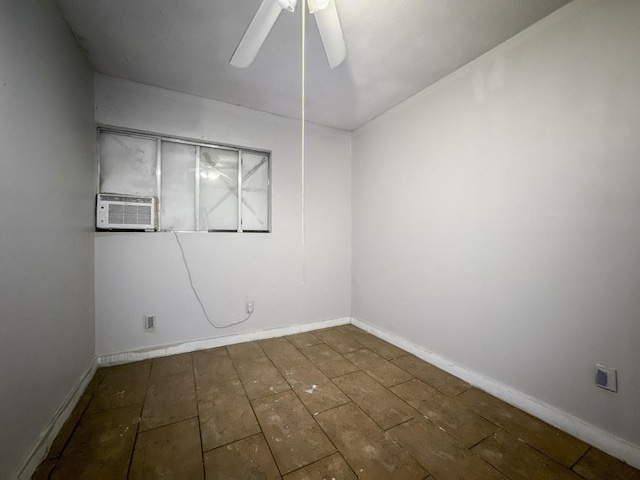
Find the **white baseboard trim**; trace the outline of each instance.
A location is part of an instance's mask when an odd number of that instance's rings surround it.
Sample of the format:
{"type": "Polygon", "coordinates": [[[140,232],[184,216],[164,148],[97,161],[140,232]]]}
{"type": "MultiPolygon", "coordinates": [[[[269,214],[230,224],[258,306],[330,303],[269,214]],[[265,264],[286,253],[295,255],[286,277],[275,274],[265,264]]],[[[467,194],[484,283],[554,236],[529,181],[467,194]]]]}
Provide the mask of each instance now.
{"type": "Polygon", "coordinates": [[[92,379],[97,367],[97,364],[94,359],[81,377],[81,378],[56,412],[50,422],[41,433],[37,440],[24,458],[17,470],[15,477],[19,480],[29,480],[39,465],[46,456],[53,442],[66,420],[68,419],[88,384],[92,379]]]}
{"type": "Polygon", "coordinates": [[[446,358],[427,350],[409,341],[385,331],[352,316],[351,323],[360,328],[426,361],[492,395],[566,432],[587,443],[596,447],[636,468],[640,468],[640,447],[580,419],[564,411],[543,402],[524,393],[461,365],[454,363],[446,358]]]}
{"type": "Polygon", "coordinates": [[[351,317],[339,317],[341,318],[322,320],[304,324],[282,327],[271,329],[212,338],[208,339],[185,342],[178,344],[167,345],[132,351],[98,356],[97,361],[99,366],[105,366],[126,363],[165,356],[230,345],[240,343],[277,337],[337,326],[351,323],[351,317]]]}
{"type": "Polygon", "coordinates": [[[52,443],[79,400],[98,367],[124,363],[188,352],[245,342],[277,337],[337,326],[351,323],[351,317],[342,317],[303,324],[208,339],[200,340],[148,349],[105,355],[97,357],[86,370],[84,374],[60,407],[19,466],[14,477],[20,480],[29,480],[46,455],[52,443]]]}

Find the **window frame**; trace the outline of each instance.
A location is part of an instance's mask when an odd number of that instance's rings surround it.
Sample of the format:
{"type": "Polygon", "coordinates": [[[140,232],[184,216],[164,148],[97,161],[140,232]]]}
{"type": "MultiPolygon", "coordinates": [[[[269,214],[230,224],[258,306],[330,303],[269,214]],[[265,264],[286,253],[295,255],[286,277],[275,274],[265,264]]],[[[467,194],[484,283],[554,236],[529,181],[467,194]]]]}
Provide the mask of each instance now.
{"type": "Polygon", "coordinates": [[[257,233],[268,234],[272,232],[272,150],[259,149],[193,139],[182,137],[104,125],[98,125],[96,132],[96,146],[97,168],[96,189],[98,193],[119,193],[117,192],[101,192],[101,174],[102,160],[100,156],[100,135],[103,133],[156,140],[156,188],[157,222],[157,232],[200,233],[257,233]],[[236,152],[238,156],[238,178],[237,187],[238,209],[237,229],[219,229],[199,230],[200,216],[199,210],[200,194],[200,147],[211,148],[236,152]],[[168,142],[195,146],[194,169],[195,180],[194,187],[194,230],[175,230],[163,229],[161,213],[162,191],[162,142],[168,142]],[[267,230],[242,229],[242,199],[243,169],[242,158],[243,152],[267,157],[267,230]]]}

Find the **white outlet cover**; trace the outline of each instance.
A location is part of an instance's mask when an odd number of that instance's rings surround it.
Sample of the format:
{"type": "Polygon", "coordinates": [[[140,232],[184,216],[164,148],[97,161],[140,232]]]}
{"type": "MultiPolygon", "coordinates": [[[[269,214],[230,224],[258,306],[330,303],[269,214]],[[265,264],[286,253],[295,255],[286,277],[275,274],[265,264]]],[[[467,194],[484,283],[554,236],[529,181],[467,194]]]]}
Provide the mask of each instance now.
{"type": "Polygon", "coordinates": [[[155,328],[155,315],[145,315],[144,320],[144,329],[148,331],[153,331],[155,328]]]}
{"type": "Polygon", "coordinates": [[[617,392],[617,370],[614,368],[605,366],[600,364],[596,364],[596,375],[595,373],[596,386],[613,392],[617,392]]]}

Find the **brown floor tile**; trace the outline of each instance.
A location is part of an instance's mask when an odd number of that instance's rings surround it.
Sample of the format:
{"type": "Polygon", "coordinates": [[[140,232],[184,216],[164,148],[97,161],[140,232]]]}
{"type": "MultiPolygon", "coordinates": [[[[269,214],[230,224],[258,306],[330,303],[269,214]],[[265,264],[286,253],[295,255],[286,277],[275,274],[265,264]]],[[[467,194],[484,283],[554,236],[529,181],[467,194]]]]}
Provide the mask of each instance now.
{"type": "Polygon", "coordinates": [[[529,444],[567,467],[571,467],[588,449],[588,445],[572,436],[480,390],[473,388],[456,398],[467,407],[511,434],[523,440],[529,444]]]}
{"type": "Polygon", "coordinates": [[[135,405],[104,411],[99,411],[92,415],[84,414],[63,452],[51,475],[52,480],[66,480],[70,479],[79,480],[108,480],[126,478],[128,468],[133,448],[141,410],[140,406],[135,405]]]}
{"type": "Polygon", "coordinates": [[[472,387],[469,384],[454,376],[412,355],[406,355],[393,360],[393,363],[434,388],[451,397],[456,396],[472,387]]]}
{"type": "Polygon", "coordinates": [[[54,468],[58,459],[56,458],[50,458],[44,460],[38,467],[31,477],[31,480],[47,480],[50,478],[49,476],[54,468]]]}
{"type": "Polygon", "coordinates": [[[197,387],[200,379],[208,379],[213,381],[222,382],[237,378],[237,374],[226,347],[211,349],[199,351],[192,354],[193,367],[197,387]]]}
{"type": "Polygon", "coordinates": [[[388,360],[402,356],[407,354],[407,352],[367,332],[352,325],[344,325],[336,328],[347,335],[365,347],[388,360]]]}
{"type": "Polygon", "coordinates": [[[258,342],[246,342],[241,344],[230,345],[226,347],[227,350],[232,359],[235,360],[241,358],[250,358],[261,357],[264,353],[258,342]]]}
{"type": "Polygon", "coordinates": [[[581,478],[567,468],[528,445],[523,441],[514,437],[501,430],[484,440],[471,450],[478,454],[486,461],[512,480],[550,479],[559,480],[577,480],[581,478]]]}
{"type": "Polygon", "coordinates": [[[308,410],[314,415],[318,413],[349,402],[349,398],[327,377],[314,366],[310,363],[293,369],[289,372],[288,380],[294,391],[308,410]]]}
{"type": "Polygon", "coordinates": [[[228,387],[233,385],[238,386],[243,395],[246,395],[239,378],[236,374],[234,369],[234,375],[227,378],[225,376],[217,377],[212,376],[202,377],[195,377],[196,395],[198,402],[208,399],[210,399],[218,395],[221,389],[223,390],[228,387]]]}
{"type": "Polygon", "coordinates": [[[161,357],[153,359],[151,368],[150,379],[153,380],[159,377],[186,372],[191,372],[193,368],[192,358],[190,353],[184,353],[186,354],[170,355],[172,356],[161,357]]]}
{"type": "Polygon", "coordinates": [[[146,361],[112,367],[106,369],[104,378],[97,388],[89,406],[90,411],[101,410],[105,410],[132,405],[141,405],[144,399],[147,387],[151,365],[151,361],[146,361]]]}
{"type": "Polygon", "coordinates": [[[466,448],[459,442],[431,422],[422,418],[409,421],[391,429],[388,433],[412,454],[414,458],[438,480],[507,480],[504,476],[466,448]]]}
{"type": "Polygon", "coordinates": [[[69,417],[64,423],[50,447],[46,457],[47,459],[59,457],[63,449],[73,432],[89,404],[91,399],[91,395],[82,395],[69,417]]]}
{"type": "Polygon", "coordinates": [[[350,403],[322,413],[316,416],[316,420],[338,448],[355,473],[362,479],[381,479],[422,480],[427,476],[427,472],[403,449],[385,432],[354,404],[350,403]]]}
{"type": "Polygon", "coordinates": [[[274,460],[262,434],[258,434],[236,442],[205,453],[204,460],[207,480],[279,480],[281,477],[274,460]]]}
{"type": "Polygon", "coordinates": [[[125,371],[132,375],[142,374],[146,373],[149,374],[152,362],[152,359],[145,359],[147,360],[142,360],[128,363],[124,363],[105,367],[102,368],[105,370],[105,377],[109,374],[114,372],[125,371]]]}
{"type": "Polygon", "coordinates": [[[366,333],[366,332],[358,327],[352,324],[344,324],[346,325],[341,325],[334,327],[337,330],[342,332],[346,334],[354,333],[356,334],[362,332],[366,333]]]}
{"type": "Polygon", "coordinates": [[[108,367],[99,367],[95,372],[93,377],[83,393],[83,396],[87,396],[92,397],[98,390],[99,386],[104,379],[109,369],[108,367]]]}
{"type": "Polygon", "coordinates": [[[386,430],[392,427],[415,417],[418,413],[407,404],[370,377],[365,373],[360,371],[335,378],[334,382],[366,413],[382,428],[386,430]]]}
{"type": "Polygon", "coordinates": [[[349,361],[326,344],[317,345],[301,349],[301,352],[326,375],[330,378],[354,372],[359,368],[349,361]]]}
{"type": "Polygon", "coordinates": [[[198,392],[198,408],[203,449],[205,451],[260,433],[260,429],[252,408],[238,378],[223,384],[215,384],[206,390],[207,394],[203,399],[198,392]]]}
{"type": "Polygon", "coordinates": [[[248,356],[236,355],[232,355],[232,359],[240,379],[249,399],[254,399],[281,392],[290,389],[289,385],[282,376],[263,351],[260,348],[260,354],[248,356]]]}
{"type": "Polygon", "coordinates": [[[602,479],[613,480],[640,480],[640,471],[605,453],[598,449],[592,447],[577,463],[573,468],[574,471],[583,477],[588,480],[598,480],[602,479]]]}
{"type": "Polygon", "coordinates": [[[197,416],[197,408],[193,373],[189,371],[172,375],[158,377],[150,382],[144,403],[140,425],[140,431],[147,430],[197,416]]]}
{"type": "Polygon", "coordinates": [[[362,349],[362,345],[335,329],[328,329],[324,330],[320,330],[313,332],[317,337],[336,351],[341,354],[352,352],[362,349]]]}
{"type": "Polygon", "coordinates": [[[283,338],[261,343],[263,349],[310,412],[315,414],[349,402],[349,400],[339,388],[332,382],[289,342],[283,338]]]}
{"type": "Polygon", "coordinates": [[[193,418],[137,434],[138,435],[132,459],[129,479],[134,480],[146,479],[153,480],[160,478],[168,480],[174,479],[179,480],[196,480],[204,478],[200,439],[197,419],[193,418]]]}
{"type": "Polygon", "coordinates": [[[353,472],[345,460],[338,452],[330,456],[285,476],[283,480],[326,480],[330,479],[337,480],[357,480],[357,476],[353,472]]]}
{"type": "Polygon", "coordinates": [[[265,340],[259,343],[264,352],[271,360],[274,364],[283,374],[292,367],[299,365],[305,365],[309,363],[309,361],[297,348],[284,337],[265,340]]]}
{"type": "Polygon", "coordinates": [[[336,450],[297,397],[294,392],[290,391],[255,400],[252,404],[270,448],[281,472],[285,474],[314,462],[334,452],[336,450]]]}
{"type": "Polygon", "coordinates": [[[305,332],[300,334],[290,335],[286,337],[294,346],[301,349],[302,348],[309,347],[315,345],[321,344],[323,342],[311,332],[305,332]]]}
{"type": "Polygon", "coordinates": [[[365,372],[386,387],[388,387],[405,382],[413,378],[413,376],[370,350],[364,349],[352,353],[348,353],[343,356],[356,365],[365,372]]]}
{"type": "Polygon", "coordinates": [[[427,418],[458,440],[467,447],[471,447],[496,431],[498,427],[477,414],[468,409],[454,398],[449,398],[416,378],[408,382],[392,387],[390,390],[412,406],[427,418]]]}
{"type": "Polygon", "coordinates": [[[98,369],[65,423],[33,479],[99,479],[138,478],[201,478],[250,479],[254,478],[319,479],[420,479],[443,480],[509,480],[533,479],[640,480],[640,471],[481,391],[430,364],[404,352],[352,325],[333,328],[98,369]]]}

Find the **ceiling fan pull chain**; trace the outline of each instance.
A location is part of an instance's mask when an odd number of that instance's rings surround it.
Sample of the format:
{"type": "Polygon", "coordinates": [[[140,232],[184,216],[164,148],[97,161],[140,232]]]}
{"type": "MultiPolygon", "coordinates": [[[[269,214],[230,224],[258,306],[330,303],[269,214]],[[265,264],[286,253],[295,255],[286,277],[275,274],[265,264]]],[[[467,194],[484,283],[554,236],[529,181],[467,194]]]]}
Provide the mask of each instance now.
{"type": "Polygon", "coordinates": [[[306,44],[306,12],[304,6],[300,9],[302,18],[301,35],[301,219],[302,263],[302,279],[301,284],[304,285],[306,278],[306,247],[305,243],[306,239],[305,210],[305,165],[306,161],[305,154],[305,141],[306,133],[305,124],[306,120],[305,115],[305,78],[306,60],[305,56],[306,44]]]}

